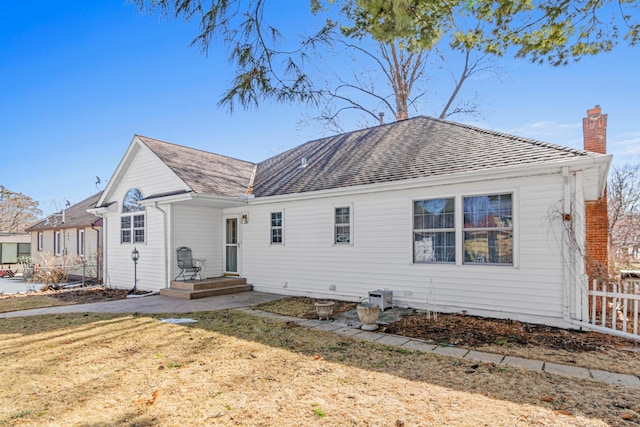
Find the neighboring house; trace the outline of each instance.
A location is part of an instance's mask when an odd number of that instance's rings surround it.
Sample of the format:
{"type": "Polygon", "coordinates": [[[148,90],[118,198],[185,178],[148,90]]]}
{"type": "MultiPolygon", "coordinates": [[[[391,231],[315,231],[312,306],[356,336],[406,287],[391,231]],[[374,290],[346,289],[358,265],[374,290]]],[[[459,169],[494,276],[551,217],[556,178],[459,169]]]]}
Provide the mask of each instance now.
{"type": "Polygon", "coordinates": [[[11,277],[18,269],[18,264],[20,260],[30,256],[30,245],[31,239],[29,233],[20,233],[0,232],[0,277],[11,277]]]}
{"type": "Polygon", "coordinates": [[[176,248],[190,246],[194,257],[202,259],[202,278],[236,274],[247,279],[258,291],[357,301],[377,289],[392,290],[395,305],[514,319],[563,326],[585,318],[587,309],[585,261],[585,203],[603,197],[611,156],[564,147],[426,117],[415,118],[312,141],[255,164],[136,135],[92,212],[104,218],[105,248],[105,276],[113,287],[132,287],[134,271],[131,253],[134,248],[141,254],[137,263],[138,288],[150,290],[166,289],[177,274],[176,248]]]}
{"type": "Polygon", "coordinates": [[[101,281],[102,277],[101,271],[102,267],[102,219],[88,212],[88,210],[94,208],[102,192],[100,192],[76,204],[70,206],[59,212],[49,216],[27,229],[31,236],[31,256],[33,264],[43,266],[52,262],[58,265],[63,265],[71,267],[68,271],[71,277],[83,277],[101,281]]]}

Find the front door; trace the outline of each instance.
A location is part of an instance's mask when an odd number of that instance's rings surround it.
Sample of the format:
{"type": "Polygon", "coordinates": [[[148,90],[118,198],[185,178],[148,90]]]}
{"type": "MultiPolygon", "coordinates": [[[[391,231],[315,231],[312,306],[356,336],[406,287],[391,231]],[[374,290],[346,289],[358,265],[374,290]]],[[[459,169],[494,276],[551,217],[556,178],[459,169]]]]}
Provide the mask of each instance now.
{"type": "Polygon", "coordinates": [[[235,276],[239,275],[239,259],[238,254],[239,250],[238,235],[238,217],[229,217],[225,219],[225,246],[224,251],[225,275],[235,276]]]}

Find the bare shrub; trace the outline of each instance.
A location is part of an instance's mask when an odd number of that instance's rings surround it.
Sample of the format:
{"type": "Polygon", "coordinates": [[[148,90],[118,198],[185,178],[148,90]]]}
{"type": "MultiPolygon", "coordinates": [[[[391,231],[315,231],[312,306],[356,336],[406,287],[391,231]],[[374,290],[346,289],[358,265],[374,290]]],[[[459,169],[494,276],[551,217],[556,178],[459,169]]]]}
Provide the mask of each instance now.
{"type": "Polygon", "coordinates": [[[61,256],[54,256],[48,253],[45,253],[41,255],[41,263],[33,266],[32,271],[28,279],[31,282],[35,282],[44,284],[43,290],[55,289],[54,290],[60,289],[63,284],[68,281],[68,271],[82,265],[82,261],[79,257],[61,256]]]}

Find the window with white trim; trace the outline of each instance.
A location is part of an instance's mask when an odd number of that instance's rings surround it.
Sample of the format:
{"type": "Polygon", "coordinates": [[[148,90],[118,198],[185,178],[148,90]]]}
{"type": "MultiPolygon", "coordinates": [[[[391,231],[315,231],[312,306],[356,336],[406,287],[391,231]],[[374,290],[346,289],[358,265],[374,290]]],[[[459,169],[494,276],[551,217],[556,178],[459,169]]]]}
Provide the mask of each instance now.
{"type": "Polygon", "coordinates": [[[139,202],[144,198],[142,192],[134,187],[128,191],[123,202],[121,221],[121,243],[145,243],[145,209],[139,202]]]}
{"type": "Polygon", "coordinates": [[[37,235],[37,249],[38,251],[42,251],[43,249],[43,232],[38,232],[37,235]]]}
{"type": "Polygon", "coordinates": [[[80,256],[84,256],[85,234],[85,230],[83,229],[78,229],[77,232],[77,254],[80,256]]]}
{"type": "Polygon", "coordinates": [[[351,208],[348,206],[344,207],[338,207],[334,208],[334,244],[352,244],[351,229],[351,208]]]}
{"type": "Polygon", "coordinates": [[[456,254],[455,245],[455,199],[452,197],[421,200],[414,200],[413,205],[413,263],[454,263],[456,254]]]}
{"type": "Polygon", "coordinates": [[[464,264],[477,264],[482,263],[506,265],[513,265],[513,229],[512,206],[512,193],[463,197],[463,221],[464,227],[463,240],[464,264]]]}
{"type": "Polygon", "coordinates": [[[62,243],[61,241],[62,235],[61,231],[54,231],[54,253],[57,257],[62,255],[62,243]]]}
{"type": "Polygon", "coordinates": [[[270,244],[283,244],[284,241],[283,236],[283,212],[272,212],[270,215],[270,244]]]}

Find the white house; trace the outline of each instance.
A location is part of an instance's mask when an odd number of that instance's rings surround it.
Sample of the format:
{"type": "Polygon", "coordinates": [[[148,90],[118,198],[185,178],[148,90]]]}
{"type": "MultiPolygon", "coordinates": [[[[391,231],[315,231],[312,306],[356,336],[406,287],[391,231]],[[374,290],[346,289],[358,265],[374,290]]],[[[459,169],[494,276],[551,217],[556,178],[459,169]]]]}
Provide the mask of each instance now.
{"type": "Polygon", "coordinates": [[[87,212],[94,207],[102,193],[97,193],[73,205],[68,206],[59,212],[50,215],[27,229],[30,234],[31,262],[46,268],[48,263],[65,266],[69,275],[94,279],[98,281],[102,280],[101,268],[102,238],[102,220],[87,212]]]}
{"type": "Polygon", "coordinates": [[[585,203],[603,196],[611,156],[573,149],[427,117],[415,118],[312,141],[255,164],[136,135],[92,212],[104,218],[105,248],[105,280],[113,286],[132,287],[133,279],[132,249],[138,250],[137,276],[139,289],[156,290],[169,288],[177,273],[176,248],[190,246],[194,257],[202,260],[202,277],[242,276],[259,291],[356,301],[377,289],[392,290],[394,304],[447,312],[464,310],[472,314],[565,326],[586,317],[587,295],[584,254],[585,242],[585,203]]]}

